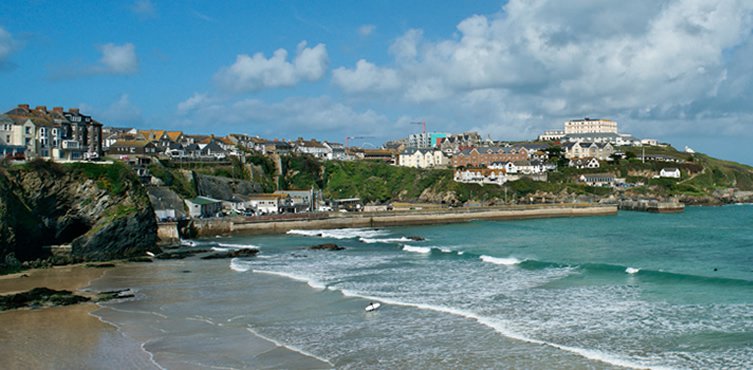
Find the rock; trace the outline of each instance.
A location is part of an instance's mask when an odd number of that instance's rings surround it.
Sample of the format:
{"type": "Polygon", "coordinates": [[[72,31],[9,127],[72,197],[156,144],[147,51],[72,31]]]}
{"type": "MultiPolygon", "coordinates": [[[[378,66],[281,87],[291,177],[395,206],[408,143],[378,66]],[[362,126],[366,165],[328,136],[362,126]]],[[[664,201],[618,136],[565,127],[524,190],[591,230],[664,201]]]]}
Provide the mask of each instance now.
{"type": "Polygon", "coordinates": [[[12,295],[0,296],[0,311],[14,309],[32,307],[32,308],[39,307],[61,306],[75,304],[90,301],[90,298],[76,295],[69,291],[63,290],[60,291],[42,287],[43,288],[35,288],[29,291],[12,295]]]}
{"type": "Polygon", "coordinates": [[[345,248],[332,243],[324,243],[326,244],[321,244],[308,247],[305,249],[312,250],[326,250],[335,251],[344,250],[345,248]]]}
{"type": "Polygon", "coordinates": [[[164,252],[159,254],[155,256],[155,258],[163,260],[170,260],[183,259],[194,255],[197,254],[191,251],[177,251],[175,252],[164,252]]]}
{"type": "Polygon", "coordinates": [[[86,267],[93,268],[112,268],[116,266],[114,263],[100,263],[98,264],[87,264],[86,267]]]}
{"type": "Polygon", "coordinates": [[[55,265],[73,263],[81,261],[105,261],[142,255],[155,244],[157,226],[152,208],[145,190],[131,169],[119,162],[111,165],[82,163],[61,165],[57,163],[35,160],[23,166],[0,169],[0,241],[0,257],[14,253],[20,261],[47,261],[55,265]],[[66,256],[53,255],[50,246],[70,245],[71,249],[66,256]]]}
{"type": "Polygon", "coordinates": [[[135,296],[134,292],[129,289],[120,289],[122,290],[107,291],[98,293],[97,298],[97,302],[101,302],[116,299],[120,299],[131,298],[135,296]]]}
{"type": "Polygon", "coordinates": [[[413,241],[423,241],[426,239],[420,236],[407,236],[406,238],[413,241]]]}
{"type": "Polygon", "coordinates": [[[201,259],[207,260],[214,259],[222,259],[244,257],[252,257],[259,253],[259,250],[255,249],[240,249],[224,252],[219,252],[211,254],[206,256],[202,256],[201,259]]]}
{"type": "Polygon", "coordinates": [[[128,262],[143,263],[149,263],[153,262],[152,258],[144,256],[140,256],[142,257],[132,257],[128,259],[128,262]]]}

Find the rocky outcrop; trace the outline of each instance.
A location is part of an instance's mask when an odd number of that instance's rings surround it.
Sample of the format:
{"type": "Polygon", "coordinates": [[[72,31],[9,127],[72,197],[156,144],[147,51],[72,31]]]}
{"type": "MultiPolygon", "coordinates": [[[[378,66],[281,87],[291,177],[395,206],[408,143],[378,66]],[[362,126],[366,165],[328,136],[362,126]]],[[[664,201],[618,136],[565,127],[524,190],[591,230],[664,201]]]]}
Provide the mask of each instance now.
{"type": "Polygon", "coordinates": [[[308,247],[305,249],[312,250],[324,250],[335,251],[344,250],[345,248],[332,243],[324,243],[326,244],[321,244],[308,247]]]}
{"type": "Polygon", "coordinates": [[[0,169],[0,257],[12,254],[22,262],[48,258],[52,255],[53,246],[66,246],[58,249],[69,250],[69,261],[97,261],[142,256],[148,251],[155,248],[157,224],[146,192],[128,168],[120,164],[78,164],[62,165],[41,161],[34,161],[24,165],[0,169]]]}
{"type": "Polygon", "coordinates": [[[247,248],[248,249],[241,249],[223,252],[219,252],[211,254],[206,256],[202,256],[201,259],[207,260],[212,259],[224,259],[231,258],[248,257],[252,257],[256,256],[260,250],[247,248]]]}

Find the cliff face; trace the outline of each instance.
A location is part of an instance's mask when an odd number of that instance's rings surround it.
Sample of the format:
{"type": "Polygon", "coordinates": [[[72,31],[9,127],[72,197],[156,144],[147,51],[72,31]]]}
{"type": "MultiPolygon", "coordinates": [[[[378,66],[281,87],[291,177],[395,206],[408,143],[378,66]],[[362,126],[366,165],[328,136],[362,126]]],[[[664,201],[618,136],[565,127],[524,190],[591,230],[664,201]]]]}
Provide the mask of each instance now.
{"type": "Polygon", "coordinates": [[[50,252],[44,246],[70,244],[72,257],[77,260],[108,260],[144,254],[148,250],[153,249],[156,242],[156,220],[146,192],[126,167],[119,165],[76,164],[63,166],[45,162],[33,162],[24,166],[5,169],[0,169],[0,258],[12,252],[21,261],[49,258],[50,252]]]}

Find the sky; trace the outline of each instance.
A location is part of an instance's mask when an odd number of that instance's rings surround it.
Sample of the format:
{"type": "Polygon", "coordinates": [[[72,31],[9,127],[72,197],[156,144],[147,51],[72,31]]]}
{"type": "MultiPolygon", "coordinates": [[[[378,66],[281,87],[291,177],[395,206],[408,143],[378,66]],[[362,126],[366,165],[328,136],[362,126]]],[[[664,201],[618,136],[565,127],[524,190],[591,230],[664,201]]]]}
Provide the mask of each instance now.
{"type": "Polygon", "coordinates": [[[0,110],[9,110],[18,104],[77,107],[109,126],[172,129],[199,134],[245,133],[270,138],[313,138],[343,142],[346,136],[361,137],[350,142],[369,147],[422,130],[411,122],[425,121],[428,131],[450,132],[477,131],[495,140],[530,140],[546,129],[561,129],[565,120],[587,117],[616,119],[620,131],[744,163],[753,164],[753,0],[650,0],[640,1],[570,0],[458,0],[198,1],[127,0],[122,1],[4,0],[0,4],[0,110]]]}

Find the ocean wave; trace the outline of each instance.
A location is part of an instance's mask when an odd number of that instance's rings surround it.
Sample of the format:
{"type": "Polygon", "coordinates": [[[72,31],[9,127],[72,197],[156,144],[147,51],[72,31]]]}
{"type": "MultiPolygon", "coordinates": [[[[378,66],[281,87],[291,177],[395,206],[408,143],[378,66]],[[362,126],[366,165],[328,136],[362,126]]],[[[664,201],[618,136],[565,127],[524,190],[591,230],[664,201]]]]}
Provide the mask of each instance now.
{"type": "MultiPolygon", "coordinates": [[[[629,368],[642,369],[648,366],[636,363],[618,356],[598,351],[562,345],[532,338],[508,329],[503,323],[497,320],[482,316],[473,312],[449,307],[431,304],[407,302],[364,294],[359,293],[348,290],[331,289],[332,290],[339,290],[342,295],[346,297],[350,297],[361,298],[370,301],[374,301],[389,305],[401,306],[433,311],[457,316],[476,321],[481,324],[490,328],[504,336],[513,339],[529,343],[548,346],[579,355],[588,359],[597,361],[612,365],[629,368]]],[[[652,365],[651,368],[657,368],[652,365]]]]}
{"type": "Polygon", "coordinates": [[[629,267],[628,266],[625,270],[626,273],[629,274],[635,274],[639,272],[640,270],[639,268],[629,267]]]}
{"type": "Polygon", "coordinates": [[[431,248],[429,247],[419,247],[407,245],[404,245],[402,249],[403,250],[407,252],[426,254],[432,253],[431,252],[431,248]]]}
{"type": "Polygon", "coordinates": [[[258,337],[268,341],[280,347],[286,348],[290,350],[318,360],[322,362],[326,363],[333,367],[335,365],[327,359],[320,357],[296,347],[291,345],[285,344],[274,339],[263,335],[256,331],[248,325],[247,329],[249,332],[258,337]]]}
{"type": "Polygon", "coordinates": [[[211,250],[217,252],[226,252],[230,250],[230,248],[214,247],[212,247],[211,250]]]}
{"type": "Polygon", "coordinates": [[[322,290],[327,289],[327,286],[319,281],[302,276],[294,274],[282,272],[274,271],[262,270],[258,270],[254,269],[253,272],[255,273],[259,273],[284,277],[289,279],[307,283],[311,287],[315,289],[322,290]]]}
{"type": "Polygon", "coordinates": [[[238,272],[245,272],[250,270],[251,266],[248,262],[241,260],[237,258],[232,258],[229,267],[232,270],[238,272]]]}
{"type": "Polygon", "coordinates": [[[313,237],[317,237],[337,239],[368,238],[373,238],[387,234],[382,230],[355,228],[346,228],[344,229],[330,229],[308,230],[294,229],[287,232],[287,234],[313,237]]]}
{"type": "Polygon", "coordinates": [[[494,264],[501,265],[511,266],[520,264],[522,261],[518,259],[513,257],[504,258],[494,257],[485,255],[481,255],[480,259],[485,262],[494,264]]]}
{"type": "Polygon", "coordinates": [[[404,237],[396,238],[366,238],[362,237],[358,240],[364,243],[370,244],[377,243],[401,243],[415,241],[412,239],[404,237]]]}
{"type": "Polygon", "coordinates": [[[224,243],[219,243],[217,244],[221,247],[233,249],[260,249],[260,247],[255,245],[234,244],[224,243]]]}

